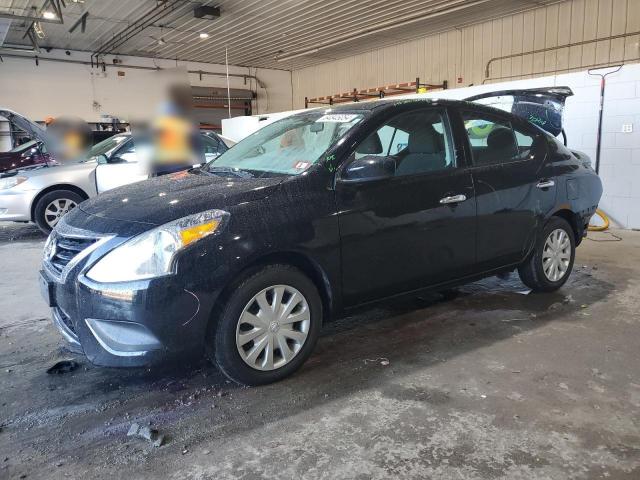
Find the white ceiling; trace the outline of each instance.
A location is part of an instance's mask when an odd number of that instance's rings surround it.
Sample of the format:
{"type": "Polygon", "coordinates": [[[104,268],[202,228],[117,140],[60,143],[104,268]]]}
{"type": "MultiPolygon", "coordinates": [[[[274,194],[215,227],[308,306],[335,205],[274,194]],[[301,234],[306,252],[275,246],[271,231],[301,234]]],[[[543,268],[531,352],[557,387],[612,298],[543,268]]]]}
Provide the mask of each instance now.
{"type": "MultiPolygon", "coordinates": [[[[116,34],[138,19],[149,18],[154,8],[165,8],[175,1],[175,11],[158,20],[110,53],[217,63],[224,63],[226,46],[230,64],[267,68],[294,69],[312,65],[467,25],[560,1],[553,0],[225,0],[196,2],[191,0],[85,0],[81,3],[65,0],[66,6],[63,10],[64,24],[40,23],[47,36],[39,41],[41,47],[95,52],[116,34]],[[195,19],[192,8],[200,4],[220,6],[222,16],[213,20],[195,19]],[[71,34],[68,30],[84,12],[89,12],[85,34],[78,28],[71,34]],[[201,31],[210,34],[204,41],[198,37],[201,31]],[[381,28],[385,29],[377,33],[368,33],[381,28]]],[[[37,15],[46,0],[0,0],[0,12],[21,15],[37,15]]],[[[29,45],[29,39],[23,37],[30,22],[13,19],[4,45],[29,45]]]]}

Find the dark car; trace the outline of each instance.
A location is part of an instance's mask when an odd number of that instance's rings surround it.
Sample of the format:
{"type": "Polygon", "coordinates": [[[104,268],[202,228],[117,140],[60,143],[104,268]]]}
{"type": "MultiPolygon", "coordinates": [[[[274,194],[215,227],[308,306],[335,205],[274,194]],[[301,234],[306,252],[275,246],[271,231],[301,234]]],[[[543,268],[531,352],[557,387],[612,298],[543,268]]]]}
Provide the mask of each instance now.
{"type": "Polygon", "coordinates": [[[50,161],[50,156],[43,143],[35,140],[31,140],[20,145],[7,152],[0,152],[0,173],[14,169],[40,164],[44,164],[50,161]]]}
{"type": "Polygon", "coordinates": [[[123,187],[82,203],[59,222],[46,243],[41,283],[44,296],[52,307],[54,321],[67,340],[96,364],[108,366],[145,366],[170,354],[205,351],[230,379],[253,386],[278,380],[294,372],[310,356],[323,323],[356,307],[431,289],[442,289],[517,269],[524,283],[535,291],[550,292],[563,286],[572,270],[575,248],[581,241],[603,190],[595,172],[551,135],[514,114],[468,102],[403,99],[345,105],[337,108],[309,110],[265,126],[204,167],[123,187]]]}

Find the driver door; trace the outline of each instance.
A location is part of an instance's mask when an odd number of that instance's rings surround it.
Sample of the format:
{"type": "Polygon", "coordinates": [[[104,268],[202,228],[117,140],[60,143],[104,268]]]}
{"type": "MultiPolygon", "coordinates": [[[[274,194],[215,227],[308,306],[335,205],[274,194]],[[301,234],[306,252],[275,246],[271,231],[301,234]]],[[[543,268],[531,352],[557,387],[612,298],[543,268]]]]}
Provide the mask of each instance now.
{"type": "Polygon", "coordinates": [[[100,193],[124,185],[147,179],[148,175],[143,166],[139,162],[136,154],[134,140],[130,139],[119,148],[107,159],[105,163],[100,163],[96,169],[96,184],[97,192],[100,193]]]}
{"type": "Polygon", "coordinates": [[[438,284],[471,274],[475,260],[476,207],[472,179],[462,155],[457,156],[446,109],[436,107],[423,107],[396,115],[369,135],[356,149],[341,172],[336,187],[336,198],[341,241],[343,290],[345,305],[350,306],[438,284]],[[380,163],[387,172],[387,177],[367,178],[358,174],[366,169],[354,166],[368,162],[380,163]]]}

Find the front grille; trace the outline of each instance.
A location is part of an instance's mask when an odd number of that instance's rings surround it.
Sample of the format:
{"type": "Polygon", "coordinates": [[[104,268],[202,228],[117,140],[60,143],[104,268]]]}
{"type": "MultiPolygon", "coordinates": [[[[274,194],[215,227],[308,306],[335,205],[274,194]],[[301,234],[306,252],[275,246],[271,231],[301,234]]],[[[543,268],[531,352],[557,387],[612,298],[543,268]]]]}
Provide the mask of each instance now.
{"type": "Polygon", "coordinates": [[[52,268],[59,274],[60,274],[67,265],[81,252],[96,242],[98,239],[94,238],[78,237],[69,237],[59,236],[55,238],[52,248],[55,249],[53,255],[48,260],[52,268]]]}

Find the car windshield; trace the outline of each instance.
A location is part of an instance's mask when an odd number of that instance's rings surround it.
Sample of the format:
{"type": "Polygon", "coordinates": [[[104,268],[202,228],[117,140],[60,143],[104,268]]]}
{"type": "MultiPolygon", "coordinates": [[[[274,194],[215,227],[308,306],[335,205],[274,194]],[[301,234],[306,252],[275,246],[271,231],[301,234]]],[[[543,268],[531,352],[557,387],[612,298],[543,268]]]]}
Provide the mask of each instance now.
{"type": "Polygon", "coordinates": [[[94,159],[101,156],[107,156],[112,151],[130,138],[129,135],[115,135],[104,140],[96,144],[92,147],[87,155],[88,159],[94,159]]]}
{"type": "Polygon", "coordinates": [[[21,152],[26,150],[37,145],[37,140],[31,140],[16,147],[9,151],[13,153],[20,152],[21,152]]]}
{"type": "Polygon", "coordinates": [[[333,113],[325,111],[314,111],[285,118],[266,126],[250,135],[217,158],[208,163],[202,170],[213,173],[234,173],[244,172],[249,175],[258,176],[266,176],[270,174],[283,175],[299,175],[320,159],[323,154],[349,130],[363,119],[363,113],[333,113]]]}

